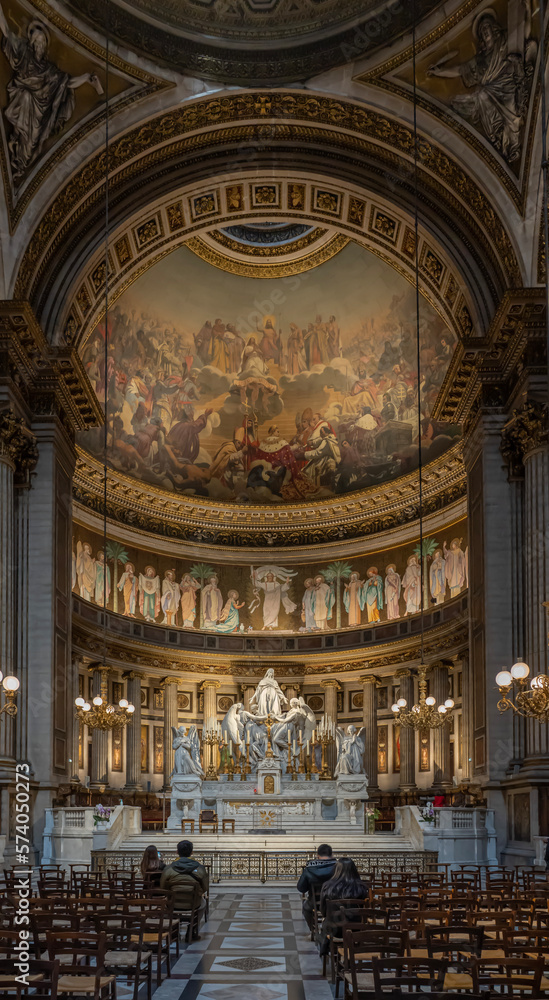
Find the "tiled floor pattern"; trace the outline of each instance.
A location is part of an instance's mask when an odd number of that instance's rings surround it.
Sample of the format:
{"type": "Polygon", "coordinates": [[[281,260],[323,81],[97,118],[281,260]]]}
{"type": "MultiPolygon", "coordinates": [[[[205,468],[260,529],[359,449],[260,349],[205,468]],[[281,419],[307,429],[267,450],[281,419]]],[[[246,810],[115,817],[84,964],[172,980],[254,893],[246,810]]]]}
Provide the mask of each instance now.
{"type": "Polygon", "coordinates": [[[301,914],[301,896],[294,890],[272,892],[267,889],[236,888],[229,891],[216,893],[212,902],[209,922],[201,928],[201,939],[188,945],[172,967],[172,977],[163,981],[159,989],[154,992],[154,1000],[332,1000],[332,988],[321,976],[321,962],[301,914]]]}

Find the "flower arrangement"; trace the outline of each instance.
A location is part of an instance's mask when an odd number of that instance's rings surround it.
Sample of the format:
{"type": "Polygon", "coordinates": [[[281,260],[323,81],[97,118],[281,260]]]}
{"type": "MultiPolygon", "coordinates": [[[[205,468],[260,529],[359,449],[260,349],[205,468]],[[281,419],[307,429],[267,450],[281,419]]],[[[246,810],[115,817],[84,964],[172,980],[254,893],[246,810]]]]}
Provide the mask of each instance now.
{"type": "Polygon", "coordinates": [[[375,826],[376,820],[380,818],[381,814],[379,809],[374,805],[365,805],[366,832],[371,833],[375,833],[375,826]]]}
{"type": "Polygon", "coordinates": [[[421,811],[421,817],[423,821],[430,823],[435,823],[435,813],[433,803],[430,801],[426,803],[426,804],[421,811]]]}
{"type": "Polygon", "coordinates": [[[97,827],[99,823],[108,822],[112,811],[112,808],[105,807],[100,804],[97,804],[94,811],[93,818],[94,822],[94,826],[97,827]]]}

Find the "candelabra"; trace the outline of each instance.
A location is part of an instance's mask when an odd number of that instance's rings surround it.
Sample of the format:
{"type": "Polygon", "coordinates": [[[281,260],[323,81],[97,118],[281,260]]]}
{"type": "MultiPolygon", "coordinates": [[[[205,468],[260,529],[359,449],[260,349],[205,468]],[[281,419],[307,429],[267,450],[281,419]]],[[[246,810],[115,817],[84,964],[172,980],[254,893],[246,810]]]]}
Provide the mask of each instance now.
{"type": "Polygon", "coordinates": [[[549,722],[549,677],[544,674],[536,675],[528,682],[530,670],[528,665],[519,658],[509,671],[503,669],[497,674],[495,679],[502,697],[498,702],[497,707],[501,713],[511,709],[517,714],[523,717],[536,719],[543,724],[549,722]],[[514,701],[507,696],[512,688],[514,701]]]}
{"type": "Polygon", "coordinates": [[[419,689],[419,703],[414,704],[411,709],[407,709],[407,701],[403,698],[399,698],[396,703],[392,705],[392,711],[401,726],[421,731],[432,729],[438,729],[450,721],[451,717],[450,711],[454,706],[454,702],[450,697],[435,709],[436,700],[433,696],[426,697],[427,687],[426,674],[428,668],[422,664],[418,667],[419,689]]]}
{"type": "Polygon", "coordinates": [[[242,776],[245,778],[251,774],[251,769],[249,757],[250,747],[249,731],[246,736],[246,742],[245,747],[246,753],[246,757],[245,761],[242,766],[242,776]]]}
{"type": "Polygon", "coordinates": [[[326,755],[327,747],[335,738],[335,722],[325,714],[318,724],[317,732],[319,740],[321,744],[322,751],[321,770],[319,780],[331,780],[332,776],[327,762],[326,755]]]}
{"type": "Polygon", "coordinates": [[[299,760],[298,773],[302,774],[306,773],[306,770],[304,758],[304,747],[302,737],[302,733],[303,732],[299,731],[298,738],[298,746],[299,750],[298,754],[299,760]]]}
{"type": "Polygon", "coordinates": [[[217,761],[216,760],[218,751],[224,743],[219,724],[215,724],[212,728],[204,731],[202,739],[203,747],[209,747],[209,762],[205,777],[209,781],[218,781],[217,761]]]}
{"type": "Polygon", "coordinates": [[[75,698],[76,718],[91,729],[106,730],[118,729],[129,724],[135,711],[135,707],[124,698],[120,699],[117,708],[108,702],[108,668],[101,668],[101,677],[100,694],[93,698],[93,707],[82,697],[75,698]]]}
{"type": "Polygon", "coordinates": [[[315,744],[316,730],[314,730],[312,734],[310,752],[310,774],[319,774],[318,769],[316,764],[315,755],[315,744]]]}

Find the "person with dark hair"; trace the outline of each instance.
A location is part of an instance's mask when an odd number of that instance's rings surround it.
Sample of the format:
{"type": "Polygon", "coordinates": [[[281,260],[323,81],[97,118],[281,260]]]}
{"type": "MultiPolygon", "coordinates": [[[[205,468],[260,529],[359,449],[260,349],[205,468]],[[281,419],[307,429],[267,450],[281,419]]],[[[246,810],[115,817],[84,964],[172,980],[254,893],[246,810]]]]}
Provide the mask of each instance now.
{"type": "Polygon", "coordinates": [[[159,887],[161,875],[165,867],[164,863],[161,859],[158,850],[155,845],[150,845],[145,849],[141,863],[141,872],[144,878],[147,879],[152,887],[159,887]]]}
{"type": "MultiPolygon", "coordinates": [[[[333,876],[322,885],[320,900],[320,908],[321,914],[324,918],[318,940],[320,956],[328,953],[330,935],[341,936],[338,926],[330,924],[327,918],[327,903],[331,900],[364,900],[368,898],[370,887],[368,883],[362,881],[353,860],[348,857],[342,857],[337,860],[333,876]]],[[[344,912],[344,922],[352,922],[354,914],[350,907],[348,912],[344,912]]]]}
{"type": "Polygon", "coordinates": [[[198,886],[202,897],[209,889],[209,877],[207,871],[202,864],[192,858],[193,845],[191,841],[183,840],[177,844],[178,859],[162,871],[160,882],[160,888],[165,889],[173,894],[175,911],[187,911],[191,909],[196,887],[198,886]]]}
{"type": "Polygon", "coordinates": [[[308,862],[304,867],[297,884],[297,891],[305,895],[302,908],[303,916],[310,930],[312,930],[314,908],[313,889],[319,890],[333,876],[337,860],[332,856],[332,848],[327,844],[320,844],[317,850],[317,858],[308,862]]]}

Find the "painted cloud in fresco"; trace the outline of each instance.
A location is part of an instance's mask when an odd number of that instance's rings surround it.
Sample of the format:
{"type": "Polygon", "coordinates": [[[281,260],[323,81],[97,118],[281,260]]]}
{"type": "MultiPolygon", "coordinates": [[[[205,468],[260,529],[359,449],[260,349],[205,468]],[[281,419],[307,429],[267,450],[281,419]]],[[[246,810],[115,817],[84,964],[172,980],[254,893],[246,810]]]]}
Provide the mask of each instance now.
{"type": "MultiPolygon", "coordinates": [[[[125,292],[110,312],[107,367],[109,462],[114,467],[145,482],[181,493],[239,502],[280,503],[331,497],[394,479],[417,467],[419,433],[425,462],[437,457],[456,440],[460,429],[430,418],[454,349],[454,338],[430,304],[421,301],[420,338],[420,415],[418,409],[415,295],[413,287],[390,266],[352,242],[331,260],[302,275],[285,279],[252,279],[220,272],[182,247],[154,266],[125,292]]],[[[87,371],[100,401],[105,395],[105,326],[95,329],[82,352],[87,371]]],[[[93,454],[103,457],[102,429],[82,433],[80,443],[93,454]]]]}

